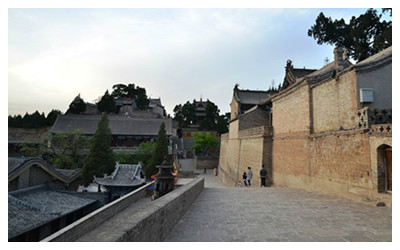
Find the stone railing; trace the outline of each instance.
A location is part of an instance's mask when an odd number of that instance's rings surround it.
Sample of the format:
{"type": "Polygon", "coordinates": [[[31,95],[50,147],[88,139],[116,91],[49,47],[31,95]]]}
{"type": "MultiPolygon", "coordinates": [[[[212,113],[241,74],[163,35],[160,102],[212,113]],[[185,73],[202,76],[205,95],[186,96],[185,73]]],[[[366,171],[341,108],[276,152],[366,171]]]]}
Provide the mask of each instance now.
{"type": "Polygon", "coordinates": [[[392,110],[390,109],[371,109],[367,107],[365,108],[360,109],[357,113],[358,119],[356,124],[356,128],[371,128],[372,125],[381,124],[391,124],[392,122],[392,110]]]}
{"type": "Polygon", "coordinates": [[[376,125],[372,125],[371,128],[370,133],[375,134],[387,135],[391,135],[392,133],[392,124],[378,124],[376,125]]]}

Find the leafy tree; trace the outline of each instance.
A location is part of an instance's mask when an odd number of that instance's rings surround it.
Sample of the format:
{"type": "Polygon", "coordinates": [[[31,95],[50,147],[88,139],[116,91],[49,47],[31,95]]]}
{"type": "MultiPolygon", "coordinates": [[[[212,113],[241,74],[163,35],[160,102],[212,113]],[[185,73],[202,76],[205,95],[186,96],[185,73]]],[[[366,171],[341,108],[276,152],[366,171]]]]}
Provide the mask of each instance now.
{"type": "Polygon", "coordinates": [[[76,96],[69,106],[69,108],[66,113],[67,114],[83,114],[86,110],[86,104],[82,98],[81,99],[80,94],[77,95],[79,96],[76,96]]]}
{"type": "Polygon", "coordinates": [[[168,144],[164,121],[161,125],[158,133],[156,142],[154,150],[151,158],[149,163],[145,168],[146,175],[149,177],[152,175],[157,173],[157,169],[156,166],[161,164],[168,156],[168,144]]]}
{"type": "Polygon", "coordinates": [[[115,113],[116,111],[116,106],[114,98],[109,94],[108,89],[97,104],[97,109],[101,112],[111,113],[115,113]]]}
{"type": "Polygon", "coordinates": [[[67,114],[81,114],[85,112],[86,110],[86,104],[82,98],[81,99],[80,94],[78,94],[71,103],[70,102],[69,108],[66,113],[67,114]]]}
{"type": "Polygon", "coordinates": [[[216,129],[218,134],[220,135],[229,131],[228,126],[228,120],[230,116],[230,112],[229,114],[228,112],[229,116],[227,114],[223,115],[220,115],[217,120],[216,129]]]}
{"type": "Polygon", "coordinates": [[[130,154],[125,152],[117,152],[119,153],[114,153],[114,160],[115,162],[119,162],[121,164],[133,164],[134,162],[133,155],[130,154]]]}
{"type": "Polygon", "coordinates": [[[8,127],[18,128],[22,128],[23,126],[23,119],[21,115],[10,116],[9,114],[8,119],[8,127]]]}
{"type": "MultiPolygon", "coordinates": [[[[330,17],[327,17],[321,12],[317,18],[315,23],[308,31],[308,36],[312,37],[317,40],[318,45],[326,43],[331,45],[342,46],[346,48],[350,57],[357,61],[363,60],[392,45],[392,21],[381,20],[383,14],[378,14],[377,10],[369,9],[358,17],[353,16],[348,24],[342,19],[333,21],[330,17]]],[[[383,12],[388,11],[386,8],[383,12]]],[[[391,9],[390,12],[391,17],[391,9]]]]}
{"type": "Polygon", "coordinates": [[[42,153],[42,151],[40,145],[38,145],[30,144],[25,142],[23,143],[22,143],[18,146],[21,146],[21,150],[20,150],[23,154],[24,156],[31,157],[39,157],[42,153]]]}
{"type": "Polygon", "coordinates": [[[146,109],[148,107],[149,101],[146,93],[146,89],[141,87],[137,86],[135,90],[135,97],[136,103],[138,108],[142,110],[146,109]]]}
{"type": "Polygon", "coordinates": [[[55,119],[56,119],[58,114],[61,114],[61,112],[57,110],[52,110],[48,115],[47,118],[42,111],[41,115],[37,110],[33,114],[25,113],[24,118],[20,115],[10,116],[9,114],[8,119],[8,127],[19,128],[25,128],[29,129],[34,128],[41,128],[51,126],[54,124],[55,119]]]}
{"type": "Polygon", "coordinates": [[[85,158],[82,173],[83,178],[85,186],[89,185],[93,179],[94,176],[100,177],[105,174],[109,174],[113,172],[115,165],[113,152],[111,148],[111,131],[108,126],[109,122],[108,118],[106,114],[104,114],[98,124],[98,128],[93,136],[90,141],[90,150],[88,156],[85,158]]]}
{"type": "Polygon", "coordinates": [[[195,111],[196,109],[195,104],[188,101],[183,105],[180,104],[175,106],[174,110],[173,110],[175,114],[173,119],[177,121],[180,127],[189,127],[189,125],[197,123],[196,122],[195,111]]]}
{"type": "Polygon", "coordinates": [[[48,126],[52,126],[57,118],[61,113],[61,111],[59,110],[52,109],[48,114],[46,118],[46,125],[48,126]]]}
{"type": "Polygon", "coordinates": [[[60,168],[65,169],[74,169],[82,166],[83,162],[83,155],[82,150],[88,146],[88,138],[82,134],[79,130],[69,130],[65,132],[59,132],[54,134],[50,134],[42,140],[39,146],[23,143],[21,150],[26,156],[43,156],[46,160],[60,168]]]}
{"type": "Polygon", "coordinates": [[[141,142],[136,152],[137,161],[141,162],[146,166],[149,164],[156,146],[156,142],[154,141],[149,141],[145,142],[141,142]]]}
{"type": "Polygon", "coordinates": [[[196,153],[200,153],[204,155],[208,155],[212,150],[216,150],[218,146],[218,138],[215,136],[211,135],[211,133],[207,132],[197,132],[195,133],[194,134],[194,139],[195,145],[191,148],[197,151],[196,152],[196,153]]]}
{"type": "Polygon", "coordinates": [[[111,94],[113,97],[117,99],[122,98],[129,98],[134,99],[136,103],[138,108],[142,110],[147,108],[149,103],[149,101],[146,93],[146,89],[138,86],[135,87],[135,84],[131,83],[127,85],[123,84],[117,84],[113,86],[113,91],[111,94]]]}
{"type": "Polygon", "coordinates": [[[199,130],[206,130],[213,131],[217,130],[217,122],[219,115],[219,110],[217,106],[213,102],[209,101],[207,101],[206,106],[206,113],[204,118],[201,122],[199,128],[199,130]]]}

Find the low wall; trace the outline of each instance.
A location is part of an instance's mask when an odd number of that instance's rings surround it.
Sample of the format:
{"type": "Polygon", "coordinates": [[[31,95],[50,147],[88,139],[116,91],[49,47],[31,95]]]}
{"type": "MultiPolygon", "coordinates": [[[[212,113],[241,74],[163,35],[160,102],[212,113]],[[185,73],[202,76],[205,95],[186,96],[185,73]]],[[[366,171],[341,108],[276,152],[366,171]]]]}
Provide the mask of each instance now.
{"type": "Polygon", "coordinates": [[[201,169],[203,170],[204,168],[209,169],[213,169],[218,167],[218,163],[219,159],[217,156],[198,156],[200,157],[195,157],[195,163],[196,169],[201,169]]]}
{"type": "Polygon", "coordinates": [[[115,229],[114,227],[114,235],[119,233],[118,237],[113,237],[109,234],[110,238],[105,239],[105,241],[143,242],[150,242],[163,241],[171,231],[204,189],[204,177],[194,179],[193,181],[156,200],[144,208],[136,212],[134,216],[131,216],[126,226],[115,229]]]}
{"type": "Polygon", "coordinates": [[[44,239],[42,241],[46,242],[51,241],[74,241],[82,235],[88,232],[95,227],[99,225],[127,207],[133,203],[146,195],[146,190],[149,186],[153,185],[154,181],[153,181],[126,195],[102,207],[87,215],[66,227],[44,239]]]}
{"type": "MultiPolygon", "coordinates": [[[[163,241],[192,204],[197,198],[204,188],[204,178],[196,178],[191,182],[175,190],[126,216],[126,219],[123,224],[110,228],[111,232],[105,235],[102,241],[111,242],[119,241],[136,242],[148,242],[163,241]]],[[[73,241],[86,232],[108,219],[113,215],[121,211],[120,206],[125,208],[133,202],[134,196],[143,196],[149,184],[121,198],[98,210],[43,240],[44,241],[73,241]],[[120,202],[129,204],[126,205],[120,205],[120,202]],[[109,216],[105,220],[103,216],[109,216]],[[128,199],[126,201],[120,199],[128,199]]]]}

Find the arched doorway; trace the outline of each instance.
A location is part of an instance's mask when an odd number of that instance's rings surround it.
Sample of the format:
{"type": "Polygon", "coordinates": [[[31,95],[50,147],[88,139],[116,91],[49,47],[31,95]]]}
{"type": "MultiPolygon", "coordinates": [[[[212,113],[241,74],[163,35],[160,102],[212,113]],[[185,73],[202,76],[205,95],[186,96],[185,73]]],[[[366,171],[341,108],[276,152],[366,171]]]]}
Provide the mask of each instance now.
{"type": "Polygon", "coordinates": [[[377,149],[378,153],[378,192],[383,193],[392,191],[392,147],[391,147],[387,145],[382,145],[377,149]]]}

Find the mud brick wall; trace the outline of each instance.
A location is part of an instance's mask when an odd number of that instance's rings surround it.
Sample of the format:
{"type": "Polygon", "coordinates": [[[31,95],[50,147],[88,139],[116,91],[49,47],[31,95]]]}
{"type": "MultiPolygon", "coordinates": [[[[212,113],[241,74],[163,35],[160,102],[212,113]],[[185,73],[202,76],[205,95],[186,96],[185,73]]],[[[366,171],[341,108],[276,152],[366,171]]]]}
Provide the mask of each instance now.
{"type": "Polygon", "coordinates": [[[310,137],[311,163],[311,174],[313,178],[314,185],[314,189],[321,191],[351,198],[358,198],[363,199],[371,195],[373,183],[373,175],[371,165],[369,139],[368,133],[366,133],[362,130],[357,131],[343,132],[338,132],[330,134],[319,135],[310,137]]]}
{"type": "Polygon", "coordinates": [[[272,100],[273,102],[273,119],[274,134],[277,135],[288,133],[309,131],[310,127],[309,94],[309,89],[306,82],[280,95],[276,98],[272,100]]]}
{"type": "Polygon", "coordinates": [[[338,79],[334,79],[319,85],[312,87],[312,104],[313,128],[315,133],[339,130],[340,128],[347,129],[351,129],[355,127],[357,112],[357,101],[356,78],[354,70],[340,75],[338,79]]]}
{"type": "Polygon", "coordinates": [[[265,134],[266,128],[262,126],[263,127],[258,127],[241,131],[237,133],[239,137],[235,138],[227,138],[225,137],[221,138],[221,143],[219,165],[219,169],[218,173],[220,178],[223,183],[229,186],[237,186],[239,181],[242,181],[242,176],[243,172],[246,172],[248,167],[252,168],[253,173],[252,186],[259,186],[260,184],[259,172],[263,163],[265,166],[269,174],[272,174],[271,161],[272,137],[265,134]]]}

